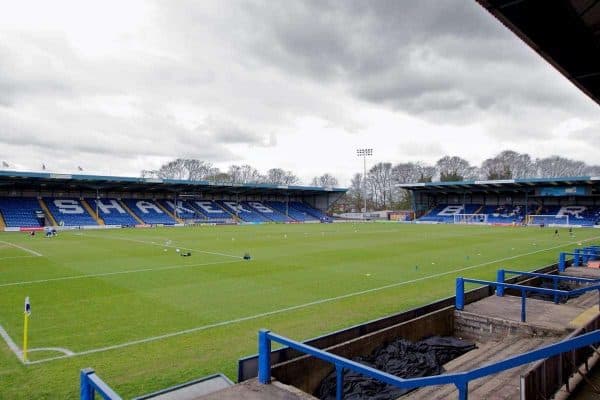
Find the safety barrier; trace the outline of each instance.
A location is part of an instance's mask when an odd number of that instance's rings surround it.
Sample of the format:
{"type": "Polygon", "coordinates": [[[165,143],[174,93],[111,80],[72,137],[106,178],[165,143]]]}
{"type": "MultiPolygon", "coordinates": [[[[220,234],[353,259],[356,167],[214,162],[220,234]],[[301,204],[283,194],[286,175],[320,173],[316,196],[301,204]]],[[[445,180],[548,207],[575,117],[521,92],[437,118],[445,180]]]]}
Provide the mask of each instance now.
{"type": "MultiPolygon", "coordinates": [[[[585,278],[561,275],[531,272],[527,272],[510,270],[499,269],[497,272],[497,282],[501,283],[505,282],[505,276],[508,274],[537,278],[552,280],[553,284],[553,289],[558,290],[558,285],[559,281],[567,281],[588,284],[600,283],[600,279],[585,278]]],[[[498,296],[502,297],[504,293],[504,286],[498,286],[496,292],[498,296]]],[[[559,295],[555,293],[554,296],[554,303],[559,303],[559,295]]]]}
{"type": "Polygon", "coordinates": [[[121,400],[123,399],[97,375],[92,368],[82,369],[80,373],[80,400],[94,400],[96,394],[100,395],[105,400],[121,400]]]}
{"type": "Polygon", "coordinates": [[[556,343],[491,364],[468,371],[424,377],[412,378],[401,378],[356,362],[293,340],[263,329],[258,332],[259,362],[258,380],[262,384],[268,384],[271,380],[271,364],[270,355],[272,342],[276,342],[334,365],[336,372],[336,399],[343,400],[343,374],[346,369],[378,380],[387,384],[406,389],[412,389],[429,386],[450,384],[457,387],[459,400],[468,400],[468,386],[470,381],[494,374],[542,359],[600,342],[600,330],[585,334],[556,343]]]}
{"type": "Polygon", "coordinates": [[[537,287],[513,284],[473,279],[469,279],[460,277],[456,279],[456,287],[455,308],[458,310],[464,310],[464,283],[473,283],[501,288],[499,292],[503,293],[504,289],[514,289],[521,292],[521,321],[526,323],[526,305],[527,293],[536,293],[550,295],[554,298],[557,296],[573,296],[582,294],[589,291],[596,290],[600,291],[600,284],[589,286],[568,291],[537,287]]]}
{"type": "Polygon", "coordinates": [[[600,246],[590,246],[579,249],[574,249],[573,252],[559,252],[559,259],[558,266],[560,272],[564,272],[567,265],[567,256],[573,256],[573,259],[571,265],[576,266],[582,266],[591,260],[600,258],[600,246]]]}
{"type": "MultiPolygon", "coordinates": [[[[570,382],[570,378],[575,374],[582,374],[581,367],[587,372],[591,369],[587,362],[598,350],[591,345],[577,349],[572,349],[567,352],[563,353],[541,360],[536,363],[526,372],[521,377],[521,399],[526,400],[540,400],[553,398],[555,394],[561,387],[566,386],[567,393],[571,391],[570,382]]],[[[577,337],[589,332],[597,331],[600,327],[600,317],[596,317],[584,326],[571,333],[568,338],[577,337]]]]}

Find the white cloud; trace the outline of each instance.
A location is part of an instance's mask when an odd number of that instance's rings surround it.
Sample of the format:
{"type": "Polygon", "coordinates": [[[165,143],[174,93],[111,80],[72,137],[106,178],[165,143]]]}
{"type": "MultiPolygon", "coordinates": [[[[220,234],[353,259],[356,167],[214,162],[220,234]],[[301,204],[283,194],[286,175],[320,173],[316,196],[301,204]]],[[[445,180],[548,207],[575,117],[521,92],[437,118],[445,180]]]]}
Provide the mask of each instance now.
{"type": "Polygon", "coordinates": [[[531,153],[534,158],[560,153],[587,161],[591,147],[600,143],[596,105],[476,4],[433,0],[413,3],[353,2],[306,1],[283,5],[258,0],[233,2],[106,1],[98,3],[65,1],[6,3],[0,16],[0,159],[26,169],[38,169],[43,162],[57,171],[75,171],[79,164],[88,172],[136,175],[143,169],[153,169],[173,157],[195,157],[210,161],[224,169],[231,163],[248,163],[264,171],[272,166],[293,170],[307,182],[326,171],[339,177],[342,185],[363,166],[354,149],[372,146],[375,155],[369,162],[435,161],[444,154],[461,155],[476,164],[506,148],[531,153]]]}

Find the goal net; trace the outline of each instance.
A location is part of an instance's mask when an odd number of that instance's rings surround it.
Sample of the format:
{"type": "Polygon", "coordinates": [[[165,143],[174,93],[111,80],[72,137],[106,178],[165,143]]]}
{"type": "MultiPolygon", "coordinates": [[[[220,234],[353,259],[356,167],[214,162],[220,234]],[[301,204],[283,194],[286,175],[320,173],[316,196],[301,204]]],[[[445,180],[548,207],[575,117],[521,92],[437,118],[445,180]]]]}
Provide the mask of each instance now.
{"type": "Polygon", "coordinates": [[[569,225],[569,214],[561,215],[536,215],[532,214],[527,216],[526,221],[527,225],[534,225],[539,226],[546,225],[544,226],[565,225],[569,225]]]}
{"type": "Polygon", "coordinates": [[[488,214],[454,214],[454,224],[486,224],[488,219],[488,214]]]}

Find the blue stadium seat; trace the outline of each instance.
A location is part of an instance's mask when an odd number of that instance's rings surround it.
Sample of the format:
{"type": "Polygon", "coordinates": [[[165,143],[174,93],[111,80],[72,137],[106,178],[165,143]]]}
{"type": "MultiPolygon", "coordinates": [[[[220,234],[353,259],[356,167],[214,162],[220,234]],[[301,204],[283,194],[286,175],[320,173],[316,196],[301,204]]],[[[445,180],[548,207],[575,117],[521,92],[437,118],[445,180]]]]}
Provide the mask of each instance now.
{"type": "Polygon", "coordinates": [[[316,221],[317,219],[313,216],[304,212],[300,211],[289,204],[291,203],[286,204],[285,202],[279,201],[266,201],[262,203],[264,203],[273,209],[285,216],[286,215],[292,218],[296,221],[302,222],[309,221],[316,221]]]}
{"type": "Polygon", "coordinates": [[[27,197],[0,197],[0,211],[7,227],[41,227],[36,216],[36,211],[41,211],[42,209],[37,198],[27,197]]]}
{"type": "Polygon", "coordinates": [[[82,204],[80,200],[75,198],[55,198],[47,197],[43,199],[57,224],[67,226],[88,226],[99,225],[96,221],[89,213],[82,204]]]}
{"type": "Polygon", "coordinates": [[[163,211],[154,201],[141,199],[122,199],[123,203],[138,217],[146,224],[157,225],[157,224],[168,225],[173,225],[177,222],[173,218],[163,211]]]}
{"type": "Polygon", "coordinates": [[[488,223],[504,224],[519,223],[523,222],[525,215],[524,213],[525,209],[525,205],[504,205],[494,206],[488,205],[483,208],[479,213],[488,215],[487,219],[488,223]]]}
{"type": "Polygon", "coordinates": [[[265,202],[253,201],[245,201],[241,203],[244,207],[249,208],[257,212],[267,218],[273,221],[278,222],[290,222],[294,221],[293,219],[267,205],[265,202]]]}
{"type": "Polygon", "coordinates": [[[187,201],[183,200],[178,200],[175,204],[175,200],[171,200],[162,199],[156,201],[170,212],[174,214],[177,217],[184,220],[203,218],[203,216],[196,210],[187,201]]]}
{"type": "Polygon", "coordinates": [[[117,199],[111,198],[94,199],[88,198],[86,200],[92,209],[98,211],[99,217],[103,220],[106,225],[134,226],[140,223],[123,208],[117,199]]]}
{"type": "Polygon", "coordinates": [[[292,201],[294,202],[290,202],[291,206],[299,211],[307,214],[318,220],[323,221],[328,221],[329,217],[325,213],[303,202],[292,201]]]}
{"type": "Polygon", "coordinates": [[[186,203],[194,209],[198,211],[202,216],[208,220],[219,221],[230,220],[234,217],[216,202],[211,200],[190,200],[186,203]]]}
{"type": "Polygon", "coordinates": [[[473,214],[477,212],[481,207],[481,205],[475,204],[460,205],[454,204],[442,204],[437,206],[425,215],[417,220],[426,222],[447,223],[454,223],[454,214],[473,214]]]}
{"type": "Polygon", "coordinates": [[[217,203],[224,208],[233,215],[237,216],[242,220],[246,222],[270,222],[271,220],[260,213],[254,210],[246,205],[230,200],[218,200],[217,203]]]}

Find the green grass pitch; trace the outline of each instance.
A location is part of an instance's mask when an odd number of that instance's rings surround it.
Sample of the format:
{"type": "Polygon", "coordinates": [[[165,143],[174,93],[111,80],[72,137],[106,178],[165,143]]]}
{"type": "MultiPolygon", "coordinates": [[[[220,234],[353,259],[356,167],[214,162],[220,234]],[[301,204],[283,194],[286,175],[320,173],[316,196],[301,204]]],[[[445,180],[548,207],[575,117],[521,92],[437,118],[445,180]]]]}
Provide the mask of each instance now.
{"type": "Polygon", "coordinates": [[[558,251],[574,249],[578,242],[598,243],[599,230],[579,229],[573,239],[562,229],[560,238],[554,238],[554,229],[437,225],[372,224],[327,224],[237,226],[70,231],[53,238],[30,237],[22,233],[0,233],[0,325],[20,348],[22,340],[24,297],[31,297],[30,340],[30,365],[23,365],[3,339],[0,343],[0,399],[77,398],[79,369],[91,367],[124,398],[140,395],[220,371],[235,379],[238,358],[256,353],[258,329],[264,327],[299,341],[453,295],[456,276],[492,279],[498,267],[528,270],[557,261],[558,251]],[[192,252],[191,257],[182,257],[174,249],[192,252]],[[247,251],[253,256],[251,262],[240,259],[247,251]]]}

